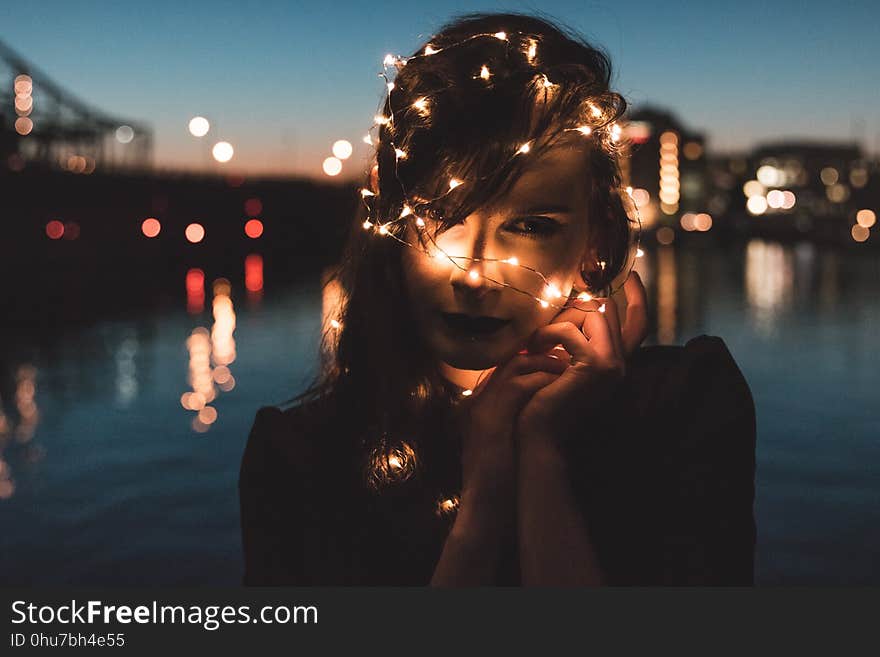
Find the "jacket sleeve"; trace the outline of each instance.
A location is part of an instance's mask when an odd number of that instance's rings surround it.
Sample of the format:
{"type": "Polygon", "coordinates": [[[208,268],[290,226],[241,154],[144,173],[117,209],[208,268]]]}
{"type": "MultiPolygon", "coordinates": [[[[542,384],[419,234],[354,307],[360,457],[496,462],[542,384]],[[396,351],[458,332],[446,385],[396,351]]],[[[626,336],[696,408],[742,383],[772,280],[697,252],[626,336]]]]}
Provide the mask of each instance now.
{"type": "Polygon", "coordinates": [[[662,584],[753,586],[756,531],[754,514],[756,425],[755,408],[749,386],[721,338],[701,335],[685,345],[685,357],[676,373],[680,386],[677,415],[681,430],[670,458],[678,460],[666,470],[677,474],[670,487],[668,523],[662,555],[662,584]]]}
{"type": "Polygon", "coordinates": [[[302,544],[293,537],[298,527],[302,527],[296,505],[299,498],[295,489],[296,478],[283,472],[284,461],[273,447],[274,440],[282,435],[283,415],[279,408],[268,406],[258,410],[243,454],[238,481],[244,566],[243,585],[248,586],[297,585],[304,583],[301,565],[303,560],[302,544]]]}

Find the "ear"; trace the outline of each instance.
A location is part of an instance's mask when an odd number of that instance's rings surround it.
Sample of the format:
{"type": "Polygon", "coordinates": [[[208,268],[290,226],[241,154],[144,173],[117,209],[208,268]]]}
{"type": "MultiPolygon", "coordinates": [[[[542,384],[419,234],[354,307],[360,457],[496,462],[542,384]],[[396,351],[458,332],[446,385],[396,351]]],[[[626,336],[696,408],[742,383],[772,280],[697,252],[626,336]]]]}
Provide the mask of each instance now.
{"type": "Polygon", "coordinates": [[[372,168],[370,174],[370,185],[371,191],[375,194],[379,194],[379,171],[378,164],[375,164],[372,168]]]}

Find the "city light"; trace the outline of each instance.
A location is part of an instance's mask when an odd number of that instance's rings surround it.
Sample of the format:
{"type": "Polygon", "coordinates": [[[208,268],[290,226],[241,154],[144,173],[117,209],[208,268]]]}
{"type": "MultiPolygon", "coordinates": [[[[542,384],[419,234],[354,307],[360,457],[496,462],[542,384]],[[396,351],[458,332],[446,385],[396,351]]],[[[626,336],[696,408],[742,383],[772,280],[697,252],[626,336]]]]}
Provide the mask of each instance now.
{"type": "Polygon", "coordinates": [[[333,155],[340,160],[344,160],[348,158],[352,155],[353,149],[352,144],[346,140],[338,140],[333,144],[332,149],[333,155]]]}
{"type": "Polygon", "coordinates": [[[262,214],[263,210],[263,204],[259,198],[254,197],[246,200],[244,204],[244,211],[246,215],[253,217],[262,214]]]}
{"type": "Polygon", "coordinates": [[[141,229],[143,234],[147,237],[150,238],[156,237],[161,231],[161,224],[156,218],[147,218],[142,223],[141,229]]]}
{"type": "Polygon", "coordinates": [[[244,230],[246,235],[250,238],[253,239],[259,238],[263,233],[264,228],[262,222],[258,219],[254,218],[246,222],[244,230]]]}
{"type": "Polygon", "coordinates": [[[782,174],[779,169],[770,165],[763,165],[757,169],[756,176],[757,180],[762,184],[768,187],[778,186],[776,185],[784,184],[782,178],[782,174]]]}
{"type": "Polygon", "coordinates": [[[765,186],[757,180],[750,180],[743,185],[743,192],[746,197],[758,196],[762,196],[765,194],[766,190],[765,186]]]}
{"type": "Polygon", "coordinates": [[[765,213],[768,207],[767,199],[763,196],[751,196],[747,202],[747,210],[753,215],[761,215],[765,213]]]}
{"type": "Polygon", "coordinates": [[[868,229],[858,224],[854,224],[851,229],[851,235],[853,240],[860,243],[864,242],[868,239],[870,232],[868,229]]]}
{"type": "Polygon", "coordinates": [[[199,243],[205,236],[206,232],[203,226],[198,223],[190,223],[185,230],[185,235],[187,240],[192,243],[199,243]]]}
{"type": "Polygon", "coordinates": [[[863,228],[868,229],[875,225],[876,221],[876,216],[875,212],[869,209],[862,209],[857,212],[856,217],[857,224],[863,228]]]}
{"type": "Polygon", "coordinates": [[[128,144],[133,140],[134,136],[134,131],[129,125],[123,125],[118,127],[115,134],[117,141],[123,144],[128,144]]]}
{"type": "Polygon", "coordinates": [[[213,157],[217,162],[224,163],[232,159],[234,153],[234,149],[230,143],[223,141],[217,143],[213,146],[212,153],[213,157]]]}
{"type": "Polygon", "coordinates": [[[323,162],[322,167],[325,174],[329,176],[336,176],[342,171],[342,164],[341,160],[335,157],[328,157],[323,162]]]}
{"type": "Polygon", "coordinates": [[[24,117],[18,117],[15,122],[15,129],[18,134],[24,136],[28,135],[32,131],[33,127],[33,122],[30,118],[24,117]]]}
{"type": "Polygon", "coordinates": [[[60,221],[56,220],[52,220],[47,223],[45,231],[47,236],[51,239],[55,240],[59,239],[63,236],[64,232],[64,224],[60,221]]]}
{"type": "Polygon", "coordinates": [[[663,213],[669,215],[675,214],[678,210],[678,205],[680,197],[680,187],[678,157],[678,135],[670,130],[660,134],[660,159],[659,163],[660,173],[659,194],[660,208],[663,213]]]}
{"type": "Polygon", "coordinates": [[[210,124],[208,120],[201,116],[196,116],[190,120],[188,127],[190,134],[196,137],[203,137],[210,131],[210,124]]]}
{"type": "Polygon", "coordinates": [[[835,168],[831,167],[824,167],[820,172],[820,178],[823,183],[828,186],[833,185],[838,182],[839,178],[839,173],[835,168]]]}

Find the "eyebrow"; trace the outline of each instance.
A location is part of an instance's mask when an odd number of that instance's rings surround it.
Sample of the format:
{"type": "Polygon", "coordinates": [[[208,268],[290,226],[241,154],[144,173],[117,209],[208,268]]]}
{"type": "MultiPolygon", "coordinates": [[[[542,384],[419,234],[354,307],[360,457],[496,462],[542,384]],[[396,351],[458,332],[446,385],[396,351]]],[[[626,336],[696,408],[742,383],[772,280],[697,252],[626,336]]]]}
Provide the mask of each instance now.
{"type": "Polygon", "coordinates": [[[572,208],[564,204],[551,204],[543,203],[523,208],[525,209],[520,210],[521,213],[536,214],[550,214],[569,213],[573,212],[572,208]]]}

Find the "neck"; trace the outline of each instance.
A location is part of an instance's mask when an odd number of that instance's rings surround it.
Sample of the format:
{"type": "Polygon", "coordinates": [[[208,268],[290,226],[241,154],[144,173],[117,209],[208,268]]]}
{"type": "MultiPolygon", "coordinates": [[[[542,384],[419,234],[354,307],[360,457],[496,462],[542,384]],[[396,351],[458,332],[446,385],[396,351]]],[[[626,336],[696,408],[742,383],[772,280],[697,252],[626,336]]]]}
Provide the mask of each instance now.
{"type": "Polygon", "coordinates": [[[439,367],[440,371],[444,378],[456,386],[466,389],[474,390],[479,382],[483,382],[497,368],[493,367],[485,370],[470,370],[455,368],[440,360],[439,367]]]}

